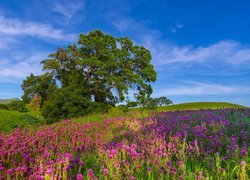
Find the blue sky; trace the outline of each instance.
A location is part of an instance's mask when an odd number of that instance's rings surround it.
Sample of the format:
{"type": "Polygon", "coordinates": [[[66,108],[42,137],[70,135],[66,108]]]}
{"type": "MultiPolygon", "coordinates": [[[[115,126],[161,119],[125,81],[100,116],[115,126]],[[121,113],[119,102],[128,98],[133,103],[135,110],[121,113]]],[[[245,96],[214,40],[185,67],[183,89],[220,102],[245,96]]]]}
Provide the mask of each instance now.
{"type": "Polygon", "coordinates": [[[250,26],[250,2],[241,0],[236,1],[196,0],[191,1],[169,0],[157,0],[153,1],[147,0],[136,1],[102,0],[26,0],[0,0],[0,98],[21,97],[22,93],[21,86],[22,80],[32,72],[36,74],[42,74],[40,61],[46,58],[48,54],[55,52],[58,47],[64,47],[76,42],[80,33],[87,33],[92,30],[99,29],[116,37],[125,36],[129,37],[137,44],[142,45],[149,49],[153,56],[152,62],[158,73],[158,79],[154,86],[153,97],[167,96],[176,103],[195,101],[226,101],[250,106],[250,36],[249,32],[250,26]]]}

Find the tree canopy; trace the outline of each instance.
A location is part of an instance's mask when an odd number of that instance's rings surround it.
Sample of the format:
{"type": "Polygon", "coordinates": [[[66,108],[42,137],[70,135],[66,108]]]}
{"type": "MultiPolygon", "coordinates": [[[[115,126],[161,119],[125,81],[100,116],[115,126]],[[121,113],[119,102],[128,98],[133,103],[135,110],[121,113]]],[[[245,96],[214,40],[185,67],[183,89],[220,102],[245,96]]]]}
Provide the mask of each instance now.
{"type": "MultiPolygon", "coordinates": [[[[151,83],[157,80],[157,75],[153,65],[151,63],[151,52],[142,46],[135,45],[128,37],[116,38],[98,30],[94,30],[88,34],[80,34],[78,43],[72,45],[65,48],[60,48],[46,59],[42,61],[43,70],[47,73],[41,76],[35,76],[31,74],[23,83],[22,87],[24,91],[23,99],[29,102],[32,95],[39,93],[44,101],[44,106],[53,109],[61,103],[67,104],[75,96],[71,95],[75,92],[78,99],[73,101],[79,101],[70,105],[73,106],[78,106],[81,111],[86,110],[86,105],[90,106],[98,104],[105,106],[113,106],[117,103],[124,101],[128,93],[129,89],[134,89],[137,91],[134,95],[138,101],[142,101],[146,98],[150,97],[153,91],[151,83]],[[53,92],[58,93],[55,98],[50,95],[52,90],[56,85],[58,90],[53,92]],[[55,99],[60,100],[60,95],[63,102],[57,103],[55,99]],[[64,96],[64,93],[71,97],[73,97],[68,99],[64,96]],[[69,95],[69,90],[71,90],[71,94],[69,95]]],[[[70,113],[65,113],[64,117],[66,118],[70,113]]],[[[68,111],[70,107],[65,107],[68,111]]],[[[78,113],[73,112],[77,115],[78,113]]]]}

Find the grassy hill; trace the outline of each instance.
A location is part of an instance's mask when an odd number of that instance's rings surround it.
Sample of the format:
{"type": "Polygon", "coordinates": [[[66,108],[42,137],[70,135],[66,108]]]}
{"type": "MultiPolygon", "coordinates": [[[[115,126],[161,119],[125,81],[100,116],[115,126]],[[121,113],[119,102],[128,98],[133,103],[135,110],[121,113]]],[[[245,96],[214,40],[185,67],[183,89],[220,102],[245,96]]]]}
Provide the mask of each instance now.
{"type": "MultiPolygon", "coordinates": [[[[191,103],[186,103],[170,105],[157,108],[156,111],[146,110],[147,111],[142,111],[138,108],[133,109],[130,111],[126,113],[124,113],[121,109],[117,108],[113,108],[108,114],[95,114],[77,118],[74,120],[83,123],[101,121],[105,119],[106,118],[112,118],[122,116],[130,116],[138,118],[147,116],[152,113],[157,112],[168,111],[185,110],[208,109],[234,108],[247,108],[244,106],[223,102],[193,102],[191,103]]],[[[44,122],[41,117],[39,112],[35,111],[33,111],[29,108],[30,111],[27,113],[23,113],[15,111],[4,110],[0,110],[0,132],[4,131],[8,132],[17,127],[35,126],[39,126],[39,125],[44,123],[44,122]]]]}
{"type": "Polygon", "coordinates": [[[185,110],[189,110],[206,109],[213,109],[230,108],[248,108],[246,107],[241,105],[235,104],[224,102],[192,102],[188,103],[185,103],[177,104],[166,106],[161,107],[157,108],[157,111],[168,111],[185,110]]]}
{"type": "Polygon", "coordinates": [[[18,100],[20,99],[17,98],[14,98],[10,99],[0,99],[0,104],[7,104],[13,101],[18,100]]]}

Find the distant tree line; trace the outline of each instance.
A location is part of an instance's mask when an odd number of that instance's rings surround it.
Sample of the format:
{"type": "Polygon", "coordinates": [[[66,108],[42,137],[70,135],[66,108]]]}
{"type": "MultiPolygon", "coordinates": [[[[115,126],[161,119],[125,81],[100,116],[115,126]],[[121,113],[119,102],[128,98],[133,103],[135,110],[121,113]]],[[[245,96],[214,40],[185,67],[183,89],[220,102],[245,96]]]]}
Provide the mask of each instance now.
{"type": "Polygon", "coordinates": [[[124,111],[128,111],[130,109],[137,108],[137,107],[149,109],[156,109],[158,107],[169,105],[174,103],[166,97],[153,98],[149,97],[144,100],[143,104],[139,103],[141,102],[132,101],[128,101],[127,104],[123,104],[118,106],[124,111]]]}

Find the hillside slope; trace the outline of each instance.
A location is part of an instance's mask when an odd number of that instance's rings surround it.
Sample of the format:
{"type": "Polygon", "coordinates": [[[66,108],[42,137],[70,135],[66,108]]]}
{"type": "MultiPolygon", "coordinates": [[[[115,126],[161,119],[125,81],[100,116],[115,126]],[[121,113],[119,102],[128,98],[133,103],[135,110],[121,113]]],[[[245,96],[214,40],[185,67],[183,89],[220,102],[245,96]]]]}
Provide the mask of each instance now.
{"type": "MultiPolygon", "coordinates": [[[[123,112],[121,109],[117,108],[112,108],[108,114],[94,114],[82,117],[75,118],[75,121],[85,124],[85,123],[92,122],[102,121],[106,118],[122,117],[127,116],[133,116],[144,117],[156,112],[170,111],[185,110],[207,109],[211,109],[234,108],[247,108],[245,107],[240,105],[222,102],[195,102],[191,103],[185,103],[166,106],[160,107],[153,111],[149,110],[144,111],[140,111],[140,109],[136,108],[128,112],[123,112]]],[[[16,111],[2,110],[0,108],[0,132],[4,132],[2,131],[8,132],[17,127],[24,127],[32,125],[39,126],[40,124],[44,124],[43,118],[39,116],[41,115],[37,112],[31,110],[27,113],[21,113],[16,111]]]]}
{"type": "Polygon", "coordinates": [[[0,99],[0,104],[7,104],[13,101],[18,100],[20,99],[17,98],[14,98],[10,99],[0,99]]]}
{"type": "Polygon", "coordinates": [[[171,105],[167,106],[160,107],[156,110],[159,111],[167,111],[184,110],[188,110],[205,109],[214,109],[231,108],[248,108],[246,107],[241,105],[235,104],[224,102],[192,102],[188,103],[184,103],[171,105]]]}

